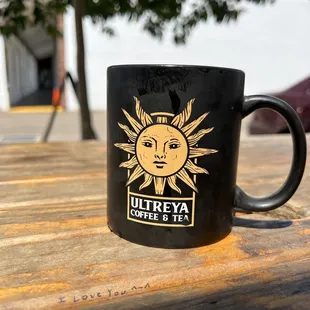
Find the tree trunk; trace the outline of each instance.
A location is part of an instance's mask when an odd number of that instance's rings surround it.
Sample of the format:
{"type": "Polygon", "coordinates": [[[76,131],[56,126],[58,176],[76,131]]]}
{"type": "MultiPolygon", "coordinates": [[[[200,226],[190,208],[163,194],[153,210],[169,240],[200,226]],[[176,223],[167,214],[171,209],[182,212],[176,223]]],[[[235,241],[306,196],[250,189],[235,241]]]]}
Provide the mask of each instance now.
{"type": "Polygon", "coordinates": [[[76,35],[77,59],[77,67],[79,84],[78,91],[79,102],[80,108],[80,113],[82,136],[82,140],[92,139],[96,139],[96,136],[91,124],[91,118],[89,110],[87,92],[86,81],[85,64],[84,45],[84,41],[82,20],[84,13],[84,0],[74,0],[75,14],[76,35]]]}

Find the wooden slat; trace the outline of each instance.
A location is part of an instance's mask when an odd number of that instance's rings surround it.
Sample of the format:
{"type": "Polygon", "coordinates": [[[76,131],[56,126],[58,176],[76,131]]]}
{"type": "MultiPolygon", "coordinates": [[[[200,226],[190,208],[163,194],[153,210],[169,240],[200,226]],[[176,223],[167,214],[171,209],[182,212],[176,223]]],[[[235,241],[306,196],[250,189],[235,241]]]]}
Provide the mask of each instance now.
{"type": "MultiPolygon", "coordinates": [[[[150,294],[156,292],[148,305],[165,301],[178,305],[181,301],[197,299],[198,304],[202,301],[213,301],[217,292],[228,295],[231,300],[238,304],[238,300],[233,299],[237,291],[244,296],[243,287],[250,291],[253,297],[271,296],[266,305],[274,303],[277,297],[280,305],[283,301],[275,283],[284,283],[287,291],[295,289],[295,298],[306,293],[309,298],[309,271],[303,270],[310,264],[309,229],[310,220],[299,221],[295,224],[287,223],[277,228],[257,229],[249,233],[252,228],[236,226],[233,234],[217,244],[202,248],[186,250],[169,250],[146,248],[128,243],[107,231],[104,218],[90,218],[78,223],[67,220],[68,227],[59,223],[51,228],[58,231],[56,236],[51,231],[39,232],[33,226],[33,235],[26,237],[8,237],[0,243],[0,255],[6,258],[2,266],[0,298],[5,306],[11,305],[13,309],[31,309],[35,305],[38,310],[41,304],[46,308],[59,306],[60,297],[65,297],[65,305],[86,305],[94,303],[104,303],[112,299],[123,298],[125,303],[126,296],[136,295],[138,299],[143,292],[150,294]],[[80,297],[96,293],[101,292],[102,297],[84,302],[80,297]],[[126,290],[126,295],[109,297],[110,289],[120,292],[126,290]],[[262,291],[268,283],[272,284],[268,293],[262,291]],[[164,300],[155,298],[158,294],[166,296],[164,300]],[[283,273],[287,278],[287,282],[283,277],[283,273]],[[296,276],[296,282],[291,283],[296,276]],[[232,289],[236,291],[228,293],[232,289]]],[[[138,300],[132,300],[134,305],[138,300]]],[[[42,229],[47,229],[42,224],[42,229]]]]}
{"type": "MultiPolygon", "coordinates": [[[[105,146],[97,142],[60,144],[62,143],[6,146],[1,147],[0,166],[0,309],[154,309],[159,307],[165,309],[273,309],[307,309],[310,296],[310,217],[296,220],[271,218],[260,214],[250,214],[235,218],[233,233],[220,242],[210,246],[193,249],[173,250],[149,248],[130,243],[111,233],[106,224],[106,177],[105,146]]],[[[238,184],[250,194],[263,195],[277,188],[289,169],[292,143],[284,136],[275,140],[254,138],[242,143],[239,158],[238,184]]],[[[275,217],[303,217],[309,209],[309,169],[307,169],[303,183],[292,200],[284,208],[292,213],[271,213],[275,217]]]]}
{"type": "Polygon", "coordinates": [[[63,177],[92,172],[97,172],[104,171],[106,163],[106,149],[105,145],[94,142],[89,142],[77,143],[61,143],[29,144],[26,146],[22,144],[10,145],[5,145],[1,146],[0,159],[0,185],[11,180],[27,180],[51,177],[63,177]]]}

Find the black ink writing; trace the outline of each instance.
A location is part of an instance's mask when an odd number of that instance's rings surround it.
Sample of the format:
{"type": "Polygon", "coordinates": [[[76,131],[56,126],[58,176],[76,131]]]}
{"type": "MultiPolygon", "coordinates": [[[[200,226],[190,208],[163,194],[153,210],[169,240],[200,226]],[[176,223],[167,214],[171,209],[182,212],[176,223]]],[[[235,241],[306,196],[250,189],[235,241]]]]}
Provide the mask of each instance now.
{"type": "MultiPolygon", "coordinates": [[[[92,293],[75,296],[74,295],[72,300],[75,304],[76,303],[93,299],[99,298],[106,297],[110,298],[123,296],[128,294],[130,290],[126,289],[117,290],[110,288],[105,290],[105,294],[104,291],[100,292],[92,292],[92,293]]],[[[139,290],[143,290],[151,287],[149,283],[146,284],[141,286],[135,286],[131,287],[130,291],[139,290]]],[[[66,298],[68,298],[68,296],[62,296],[57,299],[59,299],[58,303],[63,303],[67,302],[66,298]]]]}
{"type": "Polygon", "coordinates": [[[108,288],[109,297],[113,297],[114,296],[116,297],[120,295],[126,295],[127,293],[127,291],[125,290],[120,291],[116,291],[112,292],[112,289],[109,290],[108,288]]]}
{"type": "MultiPolygon", "coordinates": [[[[122,296],[127,294],[127,290],[115,291],[111,290],[113,289],[108,289],[108,293],[109,297],[116,297],[120,295],[122,296]]],[[[150,288],[150,286],[148,282],[145,286],[137,286],[139,287],[135,286],[131,287],[132,292],[134,290],[140,290],[148,288],[150,288]]]]}
{"type": "MultiPolygon", "coordinates": [[[[92,299],[96,298],[97,295],[98,298],[102,297],[102,293],[100,292],[96,292],[98,293],[93,293],[88,295],[86,294],[78,297],[74,296],[73,298],[73,302],[75,303],[80,301],[83,300],[92,299]]],[[[66,297],[59,297],[63,299],[66,297]]],[[[61,302],[62,301],[58,302],[61,303],[61,302]]]]}

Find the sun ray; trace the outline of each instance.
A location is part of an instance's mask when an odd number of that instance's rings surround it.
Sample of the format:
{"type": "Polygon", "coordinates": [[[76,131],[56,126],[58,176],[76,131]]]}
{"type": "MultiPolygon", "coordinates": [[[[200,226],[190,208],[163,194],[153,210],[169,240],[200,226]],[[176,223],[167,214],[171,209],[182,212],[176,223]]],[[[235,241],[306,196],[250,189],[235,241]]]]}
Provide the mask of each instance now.
{"type": "Polygon", "coordinates": [[[194,148],[190,147],[189,156],[189,158],[194,158],[206,155],[213,154],[218,152],[219,151],[214,149],[200,148],[194,148]]]}
{"type": "Polygon", "coordinates": [[[127,168],[127,169],[131,169],[137,165],[138,165],[138,162],[136,156],[134,156],[129,160],[120,164],[120,167],[127,168]]]}
{"type": "Polygon", "coordinates": [[[128,120],[135,131],[137,133],[139,133],[143,128],[144,127],[140,124],[131,116],[130,115],[126,110],[122,109],[123,112],[128,120]]]}
{"type": "Polygon", "coordinates": [[[150,185],[153,179],[153,176],[149,175],[151,174],[145,173],[144,174],[145,179],[144,182],[140,185],[139,190],[140,190],[150,185]]]}
{"type": "Polygon", "coordinates": [[[196,174],[201,173],[209,174],[207,170],[194,164],[189,158],[185,165],[185,168],[191,172],[192,174],[196,174]]]}
{"type": "Polygon", "coordinates": [[[162,178],[164,177],[154,177],[154,179],[155,193],[158,195],[163,195],[165,185],[167,177],[166,179],[166,177],[162,178]]]}
{"type": "Polygon", "coordinates": [[[168,121],[167,117],[162,116],[158,116],[156,120],[157,123],[167,123],[168,121]]]}
{"type": "Polygon", "coordinates": [[[193,181],[188,174],[184,168],[182,169],[175,175],[180,179],[186,184],[190,187],[196,192],[198,192],[198,191],[193,181]]]}
{"type": "Polygon", "coordinates": [[[130,185],[132,182],[141,176],[145,173],[143,169],[139,166],[138,165],[130,176],[126,184],[126,186],[130,185]]]}
{"type": "Polygon", "coordinates": [[[134,95],[134,99],[136,103],[136,112],[137,116],[143,125],[144,127],[153,123],[151,116],[145,112],[142,108],[139,100],[134,95]]]}
{"type": "Polygon", "coordinates": [[[128,153],[135,154],[135,146],[134,144],[126,143],[115,143],[114,145],[119,148],[127,152],[128,153]]]}
{"type": "Polygon", "coordinates": [[[205,118],[209,113],[205,113],[202,115],[197,119],[193,121],[181,129],[187,137],[194,131],[205,118]]]}
{"type": "Polygon", "coordinates": [[[180,194],[181,194],[181,191],[179,187],[177,186],[176,181],[176,176],[174,175],[172,176],[171,176],[167,178],[168,184],[172,189],[176,191],[180,194]]]}
{"type": "Polygon", "coordinates": [[[127,135],[130,140],[130,141],[134,143],[136,139],[137,135],[137,134],[130,130],[129,127],[120,123],[118,123],[119,127],[124,130],[124,131],[127,135]]]}
{"type": "Polygon", "coordinates": [[[198,131],[197,133],[192,135],[188,137],[188,140],[189,146],[193,146],[194,145],[206,134],[210,133],[214,128],[214,127],[210,128],[204,129],[198,131]]]}
{"type": "Polygon", "coordinates": [[[175,116],[171,122],[171,124],[179,128],[182,128],[184,124],[189,118],[191,114],[192,110],[192,105],[195,100],[195,98],[192,98],[187,104],[186,108],[179,114],[175,116]]]}

